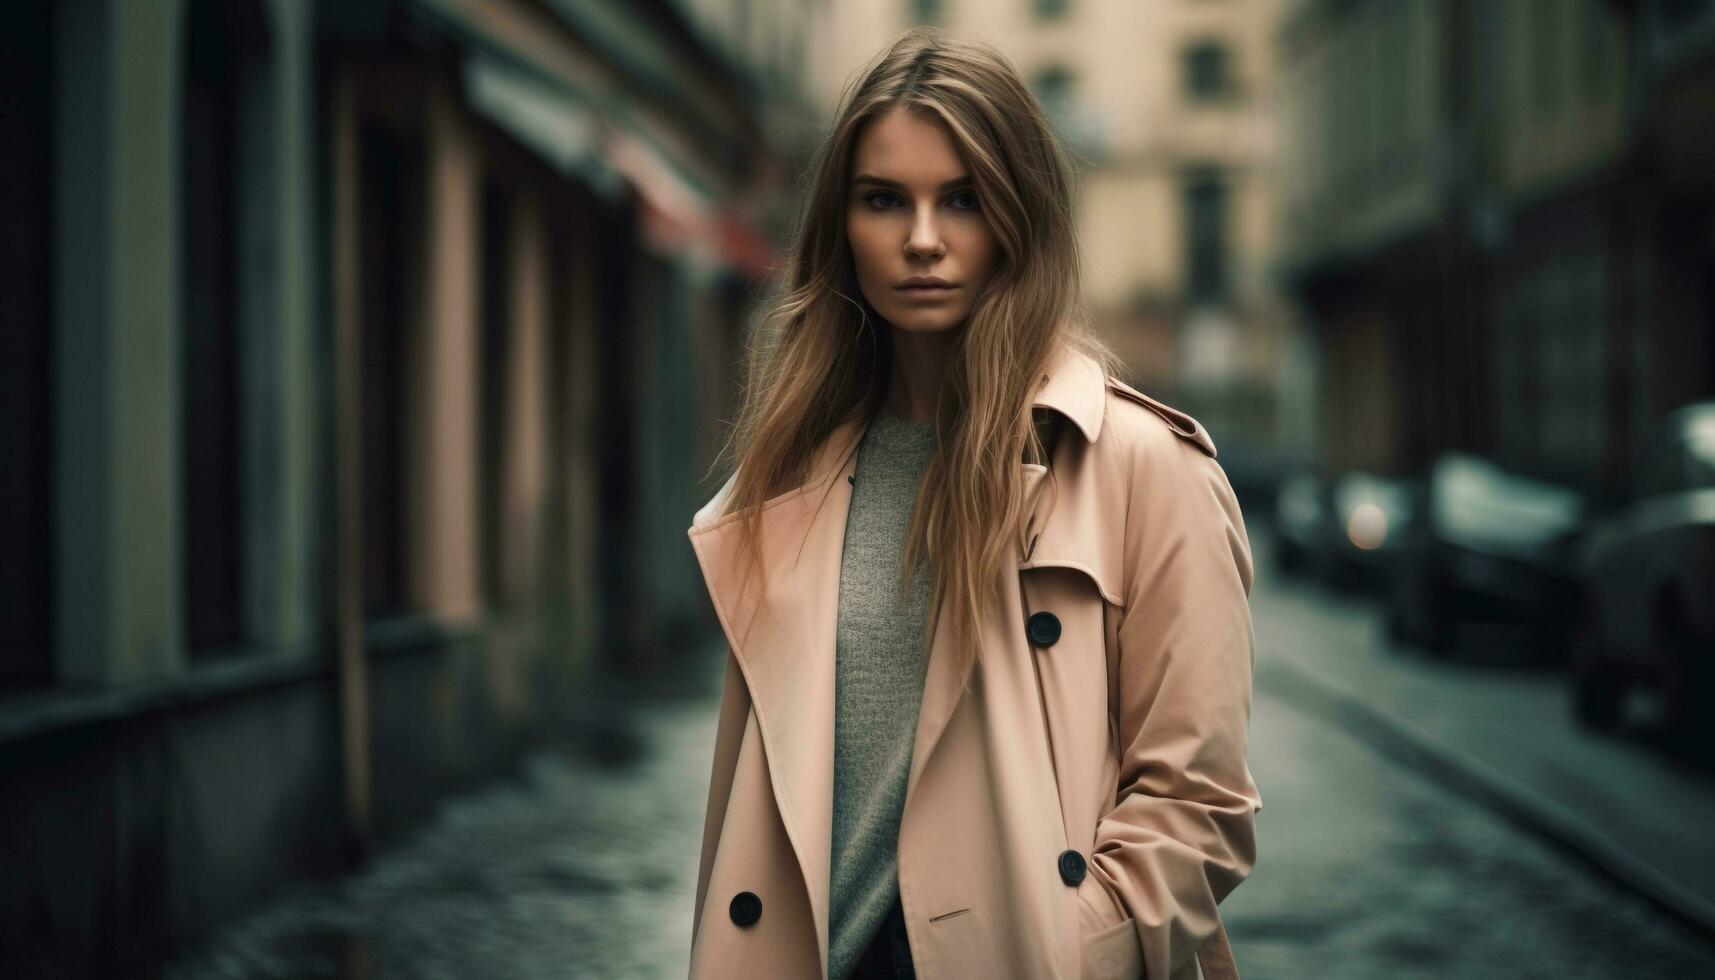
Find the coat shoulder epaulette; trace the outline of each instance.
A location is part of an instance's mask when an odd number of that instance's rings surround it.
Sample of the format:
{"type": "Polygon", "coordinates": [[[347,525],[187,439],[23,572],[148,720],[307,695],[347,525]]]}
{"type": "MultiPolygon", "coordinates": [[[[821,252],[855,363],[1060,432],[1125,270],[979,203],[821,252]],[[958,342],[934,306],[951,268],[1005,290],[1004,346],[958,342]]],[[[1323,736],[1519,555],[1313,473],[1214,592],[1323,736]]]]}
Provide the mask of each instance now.
{"type": "Polygon", "coordinates": [[[1142,393],[1124,382],[1110,376],[1107,380],[1107,387],[1113,392],[1150,410],[1158,416],[1178,435],[1194,443],[1211,457],[1217,456],[1217,449],[1211,436],[1192,416],[1142,393]]]}

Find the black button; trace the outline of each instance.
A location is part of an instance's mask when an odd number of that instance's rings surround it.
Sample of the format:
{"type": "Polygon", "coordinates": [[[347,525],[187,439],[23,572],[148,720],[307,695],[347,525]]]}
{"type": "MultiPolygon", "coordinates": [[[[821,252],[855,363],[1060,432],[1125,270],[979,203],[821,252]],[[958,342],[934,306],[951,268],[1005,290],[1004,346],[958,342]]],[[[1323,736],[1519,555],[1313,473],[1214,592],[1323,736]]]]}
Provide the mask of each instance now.
{"type": "Polygon", "coordinates": [[[747,927],[754,924],[759,920],[762,913],[762,902],[756,894],[748,891],[737,893],[731,901],[729,908],[730,917],[735,924],[741,927],[747,927]]]}
{"type": "Polygon", "coordinates": [[[1034,645],[1045,647],[1055,644],[1061,635],[1061,626],[1057,617],[1049,612],[1043,611],[1032,614],[1027,621],[1027,636],[1034,645]]]}
{"type": "Polygon", "coordinates": [[[1087,869],[1085,859],[1078,851],[1069,849],[1060,854],[1058,860],[1059,873],[1066,884],[1076,886],[1085,878],[1087,869]]]}

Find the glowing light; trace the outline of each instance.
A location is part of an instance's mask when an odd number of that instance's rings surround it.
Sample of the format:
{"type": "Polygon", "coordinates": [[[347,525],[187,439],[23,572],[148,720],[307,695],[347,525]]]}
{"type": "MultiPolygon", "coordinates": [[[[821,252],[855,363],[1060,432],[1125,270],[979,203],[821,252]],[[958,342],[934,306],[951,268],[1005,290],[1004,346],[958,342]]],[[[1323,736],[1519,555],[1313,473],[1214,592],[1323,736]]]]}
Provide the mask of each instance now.
{"type": "Polygon", "coordinates": [[[1385,540],[1388,528],[1386,514],[1377,504],[1366,502],[1354,507],[1349,517],[1346,530],[1349,539],[1354,546],[1363,550],[1373,550],[1380,547],[1385,540]]]}

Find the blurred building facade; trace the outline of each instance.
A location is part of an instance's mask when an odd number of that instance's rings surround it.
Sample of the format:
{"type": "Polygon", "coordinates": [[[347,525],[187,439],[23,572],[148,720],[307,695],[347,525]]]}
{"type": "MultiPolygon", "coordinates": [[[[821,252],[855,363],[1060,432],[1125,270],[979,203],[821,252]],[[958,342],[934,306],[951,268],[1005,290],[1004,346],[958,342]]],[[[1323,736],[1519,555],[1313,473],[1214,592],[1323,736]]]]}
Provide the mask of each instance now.
{"type": "Polygon", "coordinates": [[[1274,32],[1278,0],[1131,2],[1123,0],[828,0],[813,30],[812,92],[830,116],[847,80],[903,30],[918,24],[938,25],[955,35],[992,43],[1012,61],[1049,111],[1078,164],[1078,223],[1085,258],[1085,302],[1142,386],[1198,415],[1225,449],[1289,447],[1308,438],[1307,368],[1292,338],[1295,321],[1276,284],[1274,32]]]}
{"type": "Polygon", "coordinates": [[[1321,373],[1316,461],[1325,468],[1412,474],[1449,449],[1489,455],[1516,469],[1601,493],[1619,479],[1648,429],[1666,410],[1715,392],[1715,302],[1711,302],[1711,99],[1715,97],[1715,4],[1697,0],[1667,2],[1406,0],[1347,3],[1301,0],[1290,5],[1281,28],[1283,265],[1312,322],[1321,373]]]}
{"type": "Polygon", "coordinates": [[[801,127],[804,14],[785,2],[529,0],[73,0],[12,10],[0,62],[8,90],[0,203],[4,285],[17,306],[5,331],[3,631],[0,684],[0,974],[104,977],[154,961],[301,874],[332,871],[421,818],[438,795],[495,771],[595,669],[661,669],[695,639],[706,615],[684,532],[720,435],[749,293],[773,272],[788,138],[801,127]]]}

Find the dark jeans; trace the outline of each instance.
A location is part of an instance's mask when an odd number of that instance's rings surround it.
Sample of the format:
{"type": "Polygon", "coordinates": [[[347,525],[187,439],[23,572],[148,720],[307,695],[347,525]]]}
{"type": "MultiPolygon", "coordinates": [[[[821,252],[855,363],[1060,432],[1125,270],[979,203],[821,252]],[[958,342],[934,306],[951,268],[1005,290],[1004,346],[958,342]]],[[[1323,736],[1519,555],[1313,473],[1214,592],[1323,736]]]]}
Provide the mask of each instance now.
{"type": "Polygon", "coordinates": [[[908,942],[906,925],[902,908],[897,898],[893,906],[850,974],[850,980],[916,980],[908,942]]]}

